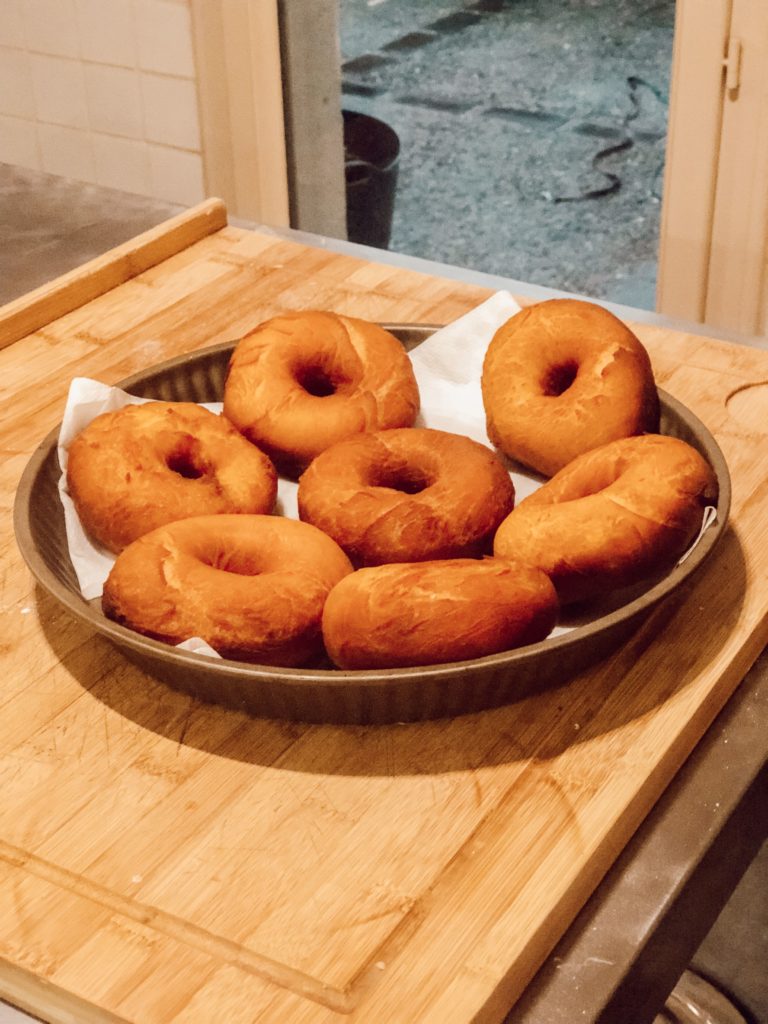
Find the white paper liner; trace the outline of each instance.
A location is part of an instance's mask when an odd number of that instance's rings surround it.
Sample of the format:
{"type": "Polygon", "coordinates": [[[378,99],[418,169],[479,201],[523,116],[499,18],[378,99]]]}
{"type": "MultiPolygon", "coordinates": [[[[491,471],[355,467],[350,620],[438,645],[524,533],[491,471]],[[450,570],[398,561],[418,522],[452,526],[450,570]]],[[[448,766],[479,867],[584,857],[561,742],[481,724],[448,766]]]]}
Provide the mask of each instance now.
{"type": "Polygon", "coordinates": [[[213,649],[206,641],[198,637],[193,637],[182,642],[175,646],[179,649],[205,655],[210,657],[219,658],[221,657],[218,652],[213,649]]]}
{"type": "MultiPolygon", "coordinates": [[[[521,308],[509,292],[497,293],[477,307],[432,335],[413,350],[410,355],[421,397],[421,408],[415,425],[462,434],[482,444],[489,445],[481,387],[482,368],[486,351],[495,331],[521,308]]],[[[522,470],[499,453],[511,473],[515,486],[516,504],[541,485],[542,478],[522,470]]]]}
{"type": "Polygon", "coordinates": [[[697,545],[699,541],[706,531],[717,519],[717,509],[712,506],[706,506],[704,512],[701,525],[697,535],[686,552],[678,559],[677,566],[685,562],[697,545]]]}
{"type": "MultiPolygon", "coordinates": [[[[501,291],[425,340],[409,354],[421,395],[421,408],[415,425],[462,434],[484,444],[489,445],[480,381],[485,353],[495,330],[521,309],[510,293],[501,291]]],[[[70,386],[58,443],[58,454],[62,472],[59,484],[70,556],[83,596],[89,600],[99,597],[116,556],[93,544],[83,530],[66,486],[67,450],[72,440],[97,414],[151,401],[87,378],[74,378],[70,386]]],[[[279,476],[276,513],[298,520],[297,496],[298,484],[279,476]]],[[[527,474],[502,456],[511,473],[515,488],[516,504],[542,484],[542,477],[527,474]]],[[[200,638],[190,638],[178,647],[218,657],[217,653],[200,638]]],[[[707,509],[699,535],[679,561],[687,558],[704,532],[716,517],[716,509],[707,509]]],[[[592,619],[586,618],[580,621],[556,626],[551,637],[566,632],[592,619]]],[[[204,407],[216,413],[221,413],[221,403],[207,403],[204,407]]],[[[601,610],[594,613],[593,619],[605,613],[601,610]]]]}

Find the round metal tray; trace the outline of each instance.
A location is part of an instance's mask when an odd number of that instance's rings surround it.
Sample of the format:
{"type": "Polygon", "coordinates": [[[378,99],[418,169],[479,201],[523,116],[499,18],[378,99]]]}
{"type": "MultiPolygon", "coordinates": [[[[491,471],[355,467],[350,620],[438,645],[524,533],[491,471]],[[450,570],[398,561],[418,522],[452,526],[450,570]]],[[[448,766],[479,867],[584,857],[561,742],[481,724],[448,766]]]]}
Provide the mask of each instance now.
{"type": "MultiPolygon", "coordinates": [[[[205,701],[217,703],[258,716],[328,723],[384,723],[453,716],[499,705],[562,682],[605,657],[627,638],[651,609],[691,577],[706,560],[725,528],[730,504],[730,479],[722,452],[703,424],[680,403],[660,390],[662,432],[683,439],[699,450],[712,466],[719,482],[717,517],[684,561],[623,604],[586,624],[533,645],[469,661],[405,669],[365,671],[343,671],[331,668],[287,669],[206,657],[151,640],[103,617],[98,601],[88,602],[81,595],[67,549],[63,510],[57,489],[60,472],[57,454],[58,427],[45,438],[28,463],[19,485],[14,506],[14,528],[21,553],[39,584],[78,618],[120,647],[124,654],[156,678],[205,701]]],[[[169,401],[220,402],[227,365],[234,343],[225,343],[180,357],[138,373],[120,383],[121,388],[136,395],[169,401]]],[[[385,324],[410,350],[435,331],[435,326],[385,324]]]]}

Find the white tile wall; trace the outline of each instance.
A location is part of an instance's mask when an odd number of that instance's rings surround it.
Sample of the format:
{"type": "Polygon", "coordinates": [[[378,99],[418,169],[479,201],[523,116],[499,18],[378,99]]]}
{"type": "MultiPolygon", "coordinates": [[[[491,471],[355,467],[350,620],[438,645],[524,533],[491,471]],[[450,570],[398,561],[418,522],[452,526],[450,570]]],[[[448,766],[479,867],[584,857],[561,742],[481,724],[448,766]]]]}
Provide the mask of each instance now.
{"type": "Polygon", "coordinates": [[[0,116],[0,162],[40,170],[40,159],[37,140],[37,127],[34,121],[13,117],[0,116]]]}
{"type": "Polygon", "coordinates": [[[95,180],[100,185],[128,192],[146,195],[152,193],[152,184],[148,148],[145,142],[106,135],[94,134],[93,138],[95,165],[95,180]]]}
{"type": "Polygon", "coordinates": [[[105,0],[76,0],[77,23],[82,57],[87,61],[130,68],[135,68],[137,57],[137,26],[134,11],[133,0],[108,0],[108,9],[105,0]]]}
{"type": "Polygon", "coordinates": [[[140,139],[144,138],[144,121],[141,92],[138,73],[133,69],[94,64],[85,64],[85,69],[90,127],[94,132],[140,139]]]}
{"type": "Polygon", "coordinates": [[[152,195],[158,198],[187,205],[192,205],[204,199],[204,190],[202,160],[199,154],[178,150],[163,146],[148,144],[152,190],[152,195]]]}
{"type": "Polygon", "coordinates": [[[21,4],[23,0],[3,0],[0,4],[0,45],[19,48],[23,49],[26,45],[21,4]]]}
{"type": "Polygon", "coordinates": [[[27,46],[35,52],[63,57],[80,58],[80,52],[74,0],[23,0],[21,5],[27,46]]]}
{"type": "Polygon", "coordinates": [[[32,92],[32,80],[30,56],[26,51],[8,48],[0,48],[0,113],[31,119],[35,117],[35,104],[32,92]]]}
{"type": "Polygon", "coordinates": [[[197,100],[195,83],[191,80],[152,74],[142,74],[141,80],[144,103],[146,136],[148,140],[185,149],[199,151],[201,147],[197,100]]]}
{"type": "Polygon", "coordinates": [[[89,125],[84,69],[83,65],[80,61],[32,53],[30,57],[32,76],[33,93],[37,117],[39,121],[78,128],[87,129],[89,125]]]}
{"type": "Polygon", "coordinates": [[[191,0],[0,0],[0,160],[183,204],[193,204],[204,197],[203,170],[190,6],[191,0]]]}
{"type": "Polygon", "coordinates": [[[41,169],[46,172],[89,182],[94,181],[95,171],[91,136],[88,132],[73,128],[50,124],[40,123],[38,127],[41,155],[41,169]]]}
{"type": "Polygon", "coordinates": [[[190,9],[185,0],[135,0],[137,19],[139,65],[141,69],[176,76],[193,77],[195,72],[190,9]]]}

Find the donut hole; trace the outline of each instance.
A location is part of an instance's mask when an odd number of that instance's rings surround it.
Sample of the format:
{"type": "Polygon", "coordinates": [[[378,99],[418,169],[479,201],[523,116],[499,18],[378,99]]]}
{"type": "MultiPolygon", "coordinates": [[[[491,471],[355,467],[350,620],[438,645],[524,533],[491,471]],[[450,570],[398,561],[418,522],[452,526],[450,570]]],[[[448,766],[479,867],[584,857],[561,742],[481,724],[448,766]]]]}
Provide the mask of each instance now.
{"type": "Polygon", "coordinates": [[[434,481],[431,475],[420,467],[402,466],[388,466],[377,467],[372,471],[369,483],[373,486],[391,489],[407,494],[417,494],[431,486],[434,481]]]}
{"type": "Polygon", "coordinates": [[[314,365],[310,364],[299,368],[296,373],[296,381],[303,390],[313,397],[328,397],[333,395],[347,382],[337,374],[320,365],[314,365]]]}
{"type": "Polygon", "coordinates": [[[205,461],[200,455],[199,448],[192,438],[182,440],[166,457],[165,462],[168,469],[186,479],[192,480],[201,478],[206,474],[208,467],[205,461]]]}
{"type": "Polygon", "coordinates": [[[550,397],[558,397],[570,388],[577,376],[580,365],[574,360],[568,360],[549,367],[542,382],[542,390],[544,395],[550,397]]]}
{"type": "Polygon", "coordinates": [[[205,564],[217,570],[243,576],[259,576],[263,570],[258,559],[252,553],[235,550],[220,550],[208,554],[201,559],[205,564]]]}

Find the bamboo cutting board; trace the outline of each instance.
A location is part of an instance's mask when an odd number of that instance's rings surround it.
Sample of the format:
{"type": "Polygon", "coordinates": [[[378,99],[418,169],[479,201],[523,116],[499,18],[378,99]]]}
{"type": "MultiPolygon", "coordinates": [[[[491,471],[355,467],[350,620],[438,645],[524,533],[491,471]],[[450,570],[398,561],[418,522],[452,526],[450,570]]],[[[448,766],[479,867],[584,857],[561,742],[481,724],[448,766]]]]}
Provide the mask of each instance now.
{"type": "MultiPolygon", "coordinates": [[[[690,588],[666,602],[614,657],[559,688],[507,707],[450,720],[379,727],[306,726],[262,720],[198,703],[151,680],[34,586],[13,542],[10,514],[2,524],[3,667],[0,698],[0,994],[50,1021],[192,1024],[266,1022],[431,1022],[500,1021],[766,643],[768,596],[768,418],[768,353],[657,327],[638,325],[660,385],[694,411],[715,435],[729,463],[734,489],[731,526],[690,588]]],[[[449,322],[487,297],[487,290],[227,226],[223,204],[213,200],[0,311],[0,427],[3,447],[0,492],[8,512],[23,468],[38,443],[59,420],[71,376],[92,376],[110,383],[172,356],[236,337],[265,317],[290,308],[326,308],[379,321],[449,322]]]]}

